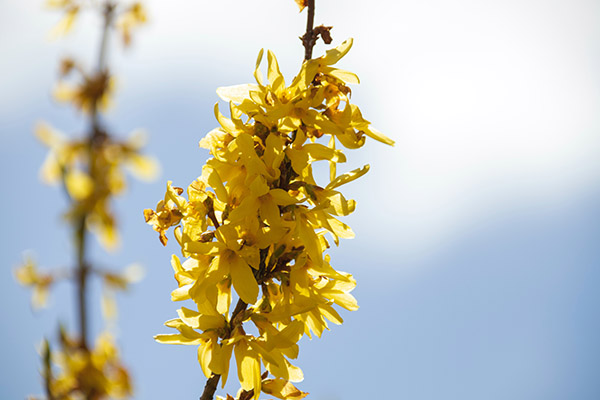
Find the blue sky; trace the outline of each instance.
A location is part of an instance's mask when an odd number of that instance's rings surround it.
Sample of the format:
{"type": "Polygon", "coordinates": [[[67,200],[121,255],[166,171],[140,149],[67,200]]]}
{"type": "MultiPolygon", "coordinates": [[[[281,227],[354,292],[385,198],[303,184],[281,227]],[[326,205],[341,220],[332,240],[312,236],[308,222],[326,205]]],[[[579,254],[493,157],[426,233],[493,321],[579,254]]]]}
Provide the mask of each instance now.
{"type": "MultiPolygon", "coordinates": [[[[346,220],[358,236],[332,252],[334,266],[356,275],[359,311],[343,313],[345,324],[312,341],[304,339],[298,361],[306,376],[300,388],[320,400],[396,397],[414,399],[598,399],[600,394],[597,372],[600,365],[599,329],[600,201],[600,74],[600,4],[594,1],[483,1],[369,2],[324,0],[317,3],[317,23],[333,24],[335,43],[353,35],[356,44],[339,66],[357,73],[362,80],[351,96],[368,120],[398,142],[394,149],[372,142],[359,152],[349,152],[348,170],[369,162],[372,171],[346,190],[358,203],[357,212],[346,220]]],[[[120,317],[116,335],[135,377],[136,399],[197,398],[205,382],[193,348],[155,344],[151,335],[167,332],[162,323],[176,314],[169,293],[175,286],[169,260],[176,246],[161,247],[154,232],[143,223],[142,210],[154,206],[163,195],[166,179],[184,187],[197,177],[208,155],[197,147],[198,140],[216,125],[212,111],[218,86],[250,82],[256,54],[262,46],[274,50],[286,77],[292,78],[304,53],[297,39],[306,23],[291,1],[263,0],[254,3],[226,0],[209,4],[179,0],[147,2],[152,23],[135,37],[133,49],[124,53],[115,42],[110,54],[118,80],[117,103],[106,117],[106,124],[124,135],[141,126],[149,133],[148,153],[160,159],[163,174],[152,184],[132,182],[128,193],[114,204],[122,223],[123,245],[111,256],[94,247],[91,259],[118,268],[139,261],[146,269],[145,279],[119,298],[120,317]]],[[[46,152],[31,134],[36,121],[45,120],[67,133],[79,132],[86,123],[69,109],[53,103],[50,95],[60,54],[74,54],[91,63],[97,39],[96,21],[87,17],[66,40],[47,41],[47,33],[58,18],[35,1],[0,2],[0,72],[0,173],[5,184],[0,204],[5,216],[2,238],[1,317],[3,321],[0,396],[7,399],[42,393],[35,345],[46,335],[55,335],[57,319],[73,326],[72,287],[63,283],[54,290],[50,309],[32,314],[28,291],[16,285],[11,273],[25,250],[32,250],[42,267],[66,266],[73,261],[68,230],[59,217],[66,204],[59,189],[41,185],[37,174],[46,152]]],[[[93,320],[94,333],[102,329],[101,319],[93,320]]]]}

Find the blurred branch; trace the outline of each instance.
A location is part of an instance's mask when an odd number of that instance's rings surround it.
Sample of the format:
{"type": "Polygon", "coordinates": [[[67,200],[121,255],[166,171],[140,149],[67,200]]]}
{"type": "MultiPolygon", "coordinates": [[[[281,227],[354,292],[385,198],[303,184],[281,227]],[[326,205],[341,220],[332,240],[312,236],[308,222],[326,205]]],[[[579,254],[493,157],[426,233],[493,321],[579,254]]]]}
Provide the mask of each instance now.
{"type": "MultiPolygon", "coordinates": [[[[82,348],[87,349],[88,333],[87,302],[87,279],[90,271],[90,267],[86,260],[86,251],[87,233],[86,226],[88,214],[85,211],[76,222],[76,227],[75,238],[77,245],[76,249],[77,255],[77,283],[79,327],[81,344],[82,348]]],[[[90,117],[90,129],[87,141],[89,156],[89,175],[93,178],[96,174],[93,161],[95,148],[98,142],[102,140],[105,134],[100,126],[99,119],[98,104],[99,96],[92,103],[90,117]]],[[[103,27],[101,35],[99,51],[98,62],[96,69],[96,74],[102,74],[106,72],[105,69],[108,40],[109,31],[114,19],[115,4],[110,1],[106,1],[103,6],[103,27]]]]}
{"type": "Polygon", "coordinates": [[[52,374],[51,365],[51,352],[49,342],[45,339],[44,339],[42,351],[43,363],[44,368],[43,373],[44,383],[44,387],[48,400],[55,400],[54,396],[51,389],[52,374]]]}

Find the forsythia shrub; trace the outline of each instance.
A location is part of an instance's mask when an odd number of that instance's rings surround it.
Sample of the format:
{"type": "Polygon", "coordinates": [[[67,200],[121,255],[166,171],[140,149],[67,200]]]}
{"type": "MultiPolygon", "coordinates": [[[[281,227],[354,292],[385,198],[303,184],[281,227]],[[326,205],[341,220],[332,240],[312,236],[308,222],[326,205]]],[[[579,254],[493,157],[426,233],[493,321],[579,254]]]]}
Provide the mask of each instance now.
{"type": "Polygon", "coordinates": [[[164,323],[178,333],[156,335],[159,343],[198,345],[198,360],[205,375],[216,384],[220,375],[223,387],[229,375],[230,359],[234,354],[241,388],[239,399],[258,398],[261,391],[281,399],[299,399],[307,395],[290,384],[303,380],[303,372],[289,361],[298,355],[298,341],[304,335],[321,335],[330,322],[341,325],[342,319],[333,304],[351,311],[359,307],[350,293],[356,284],[351,274],[334,269],[327,251],[331,239],[337,246],[340,238],[354,238],[352,229],[338,219],[355,211],[356,201],[346,199],[338,188],[366,174],[369,165],[338,176],[336,166],[347,159],[338,144],[350,150],[362,147],[368,137],[389,145],[395,142],[373,128],[362,116],[359,108],[350,102],[350,84],[360,83],[356,74],[333,67],[351,48],[351,38],[319,58],[305,61],[295,79],[287,87],[273,52],[268,51],[267,83],[259,70],[264,51],[259,53],[254,75],[258,83],[219,88],[216,93],[229,104],[230,118],[224,117],[215,104],[215,115],[220,125],[200,141],[200,147],[208,149],[212,157],[206,163],[199,178],[190,184],[186,191],[168,182],[165,196],[154,210],[144,210],[145,220],[158,232],[162,245],[167,243],[166,231],[172,226],[184,260],[173,254],[171,262],[178,285],[171,295],[173,301],[193,300],[197,309],[182,307],[177,311],[178,317],[164,323]],[[329,180],[318,184],[313,174],[313,162],[329,162],[329,180]],[[256,327],[258,336],[246,332],[249,323],[256,327]],[[239,299],[232,310],[233,290],[239,299]]]}

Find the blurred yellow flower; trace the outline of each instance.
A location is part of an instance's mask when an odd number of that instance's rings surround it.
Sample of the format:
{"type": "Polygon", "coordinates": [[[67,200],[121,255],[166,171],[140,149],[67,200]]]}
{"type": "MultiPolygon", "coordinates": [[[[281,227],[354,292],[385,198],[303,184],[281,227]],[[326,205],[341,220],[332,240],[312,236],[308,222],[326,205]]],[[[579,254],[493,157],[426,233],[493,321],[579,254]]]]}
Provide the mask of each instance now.
{"type": "Polygon", "coordinates": [[[36,128],[36,137],[51,149],[41,169],[41,177],[47,183],[55,183],[62,182],[73,203],[68,215],[71,219],[86,214],[88,228],[98,234],[101,243],[108,249],[114,248],[118,241],[118,236],[115,226],[115,219],[109,205],[111,198],[122,193],[126,187],[126,181],[123,169],[127,168],[136,176],[146,180],[155,178],[159,170],[158,163],[152,158],[139,154],[143,143],[139,132],[135,132],[129,140],[118,142],[106,135],[94,143],[93,151],[91,152],[86,139],[67,139],[65,135],[45,123],[40,123],[36,128]]]}
{"type": "Polygon", "coordinates": [[[58,367],[58,372],[53,374],[50,384],[50,391],[54,398],[73,400],[83,398],[106,399],[112,398],[121,399],[131,396],[132,388],[128,371],[120,362],[117,348],[111,335],[106,332],[100,335],[97,339],[94,349],[90,350],[83,349],[76,340],[69,338],[62,330],[61,335],[61,350],[51,353],[52,358],[58,367]]]}
{"type": "Polygon", "coordinates": [[[111,103],[111,97],[115,87],[115,79],[109,76],[107,72],[101,72],[91,76],[84,76],[82,82],[76,85],[62,81],[55,87],[53,94],[55,99],[60,102],[70,103],[82,111],[89,113],[96,109],[102,111],[106,110],[111,103]]]}
{"type": "Polygon", "coordinates": [[[36,264],[31,255],[26,254],[23,264],[14,270],[14,274],[17,281],[22,285],[32,287],[33,290],[31,302],[34,309],[38,309],[46,306],[48,301],[48,294],[50,285],[55,281],[54,277],[50,274],[44,274],[39,272],[36,264]]]}
{"type": "Polygon", "coordinates": [[[146,11],[141,2],[135,2],[122,13],[118,19],[117,26],[121,34],[122,39],[125,46],[130,45],[131,41],[131,34],[132,30],[143,24],[147,23],[147,15],[146,11]]]}

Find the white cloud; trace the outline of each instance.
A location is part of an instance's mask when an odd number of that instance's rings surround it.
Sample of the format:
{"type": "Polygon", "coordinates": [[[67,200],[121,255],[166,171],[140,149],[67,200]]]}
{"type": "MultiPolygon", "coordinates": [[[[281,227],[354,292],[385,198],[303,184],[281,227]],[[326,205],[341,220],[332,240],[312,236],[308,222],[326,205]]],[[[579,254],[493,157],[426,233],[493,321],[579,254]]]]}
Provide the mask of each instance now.
{"type": "MultiPolygon", "coordinates": [[[[356,37],[355,47],[343,62],[343,68],[358,72],[363,84],[354,90],[354,98],[375,125],[398,141],[393,151],[372,143],[365,161],[374,160],[369,185],[371,192],[385,196],[384,205],[364,199],[360,211],[371,210],[391,229],[399,229],[407,245],[427,245],[457,232],[464,223],[521,202],[537,203],[573,196],[598,179],[600,83],[597,71],[599,3],[592,1],[490,1],[370,2],[318,0],[317,23],[332,24],[336,43],[350,36],[356,37]],[[386,208],[395,210],[392,218],[387,214],[386,208]]],[[[256,54],[261,46],[275,50],[284,73],[291,79],[303,55],[299,39],[305,26],[305,13],[300,15],[291,0],[193,2],[187,0],[147,1],[153,23],[136,37],[133,52],[124,56],[114,50],[113,58],[125,74],[123,78],[129,93],[143,92],[151,84],[164,91],[194,81],[214,82],[214,87],[250,80],[256,54]]],[[[32,95],[47,91],[53,78],[47,65],[54,65],[58,49],[71,47],[73,54],[94,52],[87,44],[93,34],[49,46],[43,37],[56,19],[26,1],[4,6],[3,21],[13,21],[2,29],[0,44],[10,62],[2,66],[3,86],[16,95],[8,97],[6,90],[0,98],[2,109],[27,107],[32,95]],[[24,34],[7,35],[10,30],[24,34]]],[[[209,119],[212,110],[203,110],[209,119]]],[[[325,48],[319,45],[316,55],[325,48]]]]}

